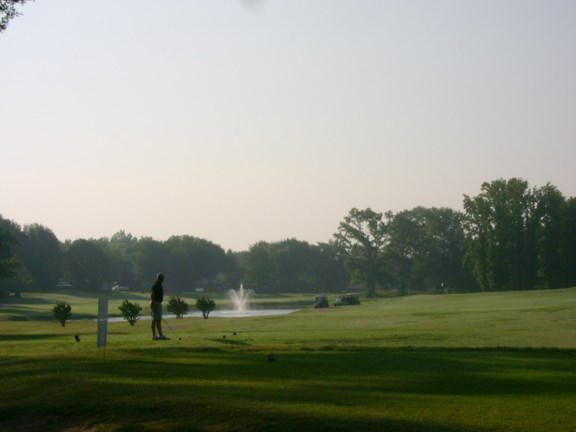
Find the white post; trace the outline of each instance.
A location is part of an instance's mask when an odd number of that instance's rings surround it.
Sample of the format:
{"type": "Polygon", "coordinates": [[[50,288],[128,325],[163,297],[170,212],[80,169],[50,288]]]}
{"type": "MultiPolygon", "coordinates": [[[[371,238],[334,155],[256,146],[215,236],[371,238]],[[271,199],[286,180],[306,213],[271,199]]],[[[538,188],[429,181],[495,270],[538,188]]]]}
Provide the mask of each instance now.
{"type": "Polygon", "coordinates": [[[98,306],[98,319],[97,342],[97,348],[106,348],[107,328],[107,319],[108,303],[108,299],[104,298],[100,298],[98,306]]]}

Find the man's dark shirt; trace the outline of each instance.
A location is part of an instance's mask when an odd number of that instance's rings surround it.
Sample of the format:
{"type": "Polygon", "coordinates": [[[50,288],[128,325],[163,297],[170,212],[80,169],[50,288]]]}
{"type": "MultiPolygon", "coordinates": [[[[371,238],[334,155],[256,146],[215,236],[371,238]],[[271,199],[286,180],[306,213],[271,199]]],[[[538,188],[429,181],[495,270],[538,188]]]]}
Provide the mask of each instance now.
{"type": "Polygon", "coordinates": [[[151,290],[151,300],[153,301],[162,302],[163,300],[163,289],[162,282],[158,281],[156,281],[153,286],[151,290]]]}

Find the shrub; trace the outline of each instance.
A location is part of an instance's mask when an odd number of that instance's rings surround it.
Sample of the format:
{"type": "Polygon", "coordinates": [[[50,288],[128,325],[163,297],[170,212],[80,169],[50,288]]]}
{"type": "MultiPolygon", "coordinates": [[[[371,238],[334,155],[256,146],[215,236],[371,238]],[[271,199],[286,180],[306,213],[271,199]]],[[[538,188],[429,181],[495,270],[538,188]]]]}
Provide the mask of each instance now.
{"type": "Polygon", "coordinates": [[[56,304],[53,308],[53,312],[56,319],[61,323],[62,327],[64,327],[67,320],[68,320],[72,317],[71,310],[71,305],[67,303],[61,301],[56,303],[56,304]]]}
{"type": "Polygon", "coordinates": [[[181,319],[189,310],[189,306],[182,298],[172,296],[169,301],[167,305],[167,311],[175,314],[176,318],[181,319]]]}
{"type": "Polygon", "coordinates": [[[197,299],[196,304],[196,308],[201,311],[204,319],[207,319],[211,311],[215,310],[215,304],[214,300],[203,297],[197,299]]]}
{"type": "Polygon", "coordinates": [[[119,307],[119,309],[121,312],[124,320],[127,320],[132,327],[139,319],[142,308],[139,304],[130,302],[126,298],[119,307]]]}

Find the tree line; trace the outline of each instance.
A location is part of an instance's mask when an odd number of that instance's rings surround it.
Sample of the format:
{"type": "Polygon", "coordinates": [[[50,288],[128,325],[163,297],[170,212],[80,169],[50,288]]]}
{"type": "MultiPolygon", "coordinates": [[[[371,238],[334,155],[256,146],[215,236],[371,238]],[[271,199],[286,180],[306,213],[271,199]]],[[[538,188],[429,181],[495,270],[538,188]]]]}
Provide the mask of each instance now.
{"type": "Polygon", "coordinates": [[[137,238],[121,230],[111,237],[60,242],[49,228],[36,224],[21,226],[0,216],[0,295],[38,290],[55,290],[59,282],[68,281],[74,289],[90,291],[109,289],[115,283],[137,290],[148,290],[158,270],[168,275],[169,287],[175,292],[197,289],[220,291],[238,287],[241,283],[260,292],[339,292],[345,290],[365,290],[370,297],[380,290],[394,291],[402,295],[412,292],[456,292],[522,290],[576,286],[576,199],[564,197],[554,185],[532,188],[525,180],[513,178],[508,180],[500,179],[482,185],[480,193],[475,197],[464,196],[462,212],[447,208],[416,208],[395,213],[353,208],[338,226],[332,239],[324,243],[313,244],[292,238],[276,242],[257,242],[246,251],[233,252],[207,240],[190,236],[173,236],[164,242],[148,237],[137,238]]]}

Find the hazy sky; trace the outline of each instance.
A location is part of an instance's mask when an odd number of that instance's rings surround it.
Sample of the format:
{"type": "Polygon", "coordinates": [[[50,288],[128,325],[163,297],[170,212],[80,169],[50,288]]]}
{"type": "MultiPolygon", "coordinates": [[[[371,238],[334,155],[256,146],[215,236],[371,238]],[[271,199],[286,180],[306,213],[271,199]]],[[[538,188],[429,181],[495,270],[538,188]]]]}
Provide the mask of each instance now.
{"type": "Polygon", "coordinates": [[[576,194],[576,1],[570,0],[197,0],[76,0],[37,0],[19,8],[23,13],[0,36],[0,215],[21,224],[39,223],[53,230],[60,240],[109,236],[122,229],[132,234],[164,240],[173,235],[193,235],[239,252],[260,240],[277,241],[293,237],[313,243],[328,241],[352,207],[395,212],[419,206],[462,208],[463,194],[478,195],[482,182],[519,176],[538,188],[550,182],[568,197],[576,194]]]}

